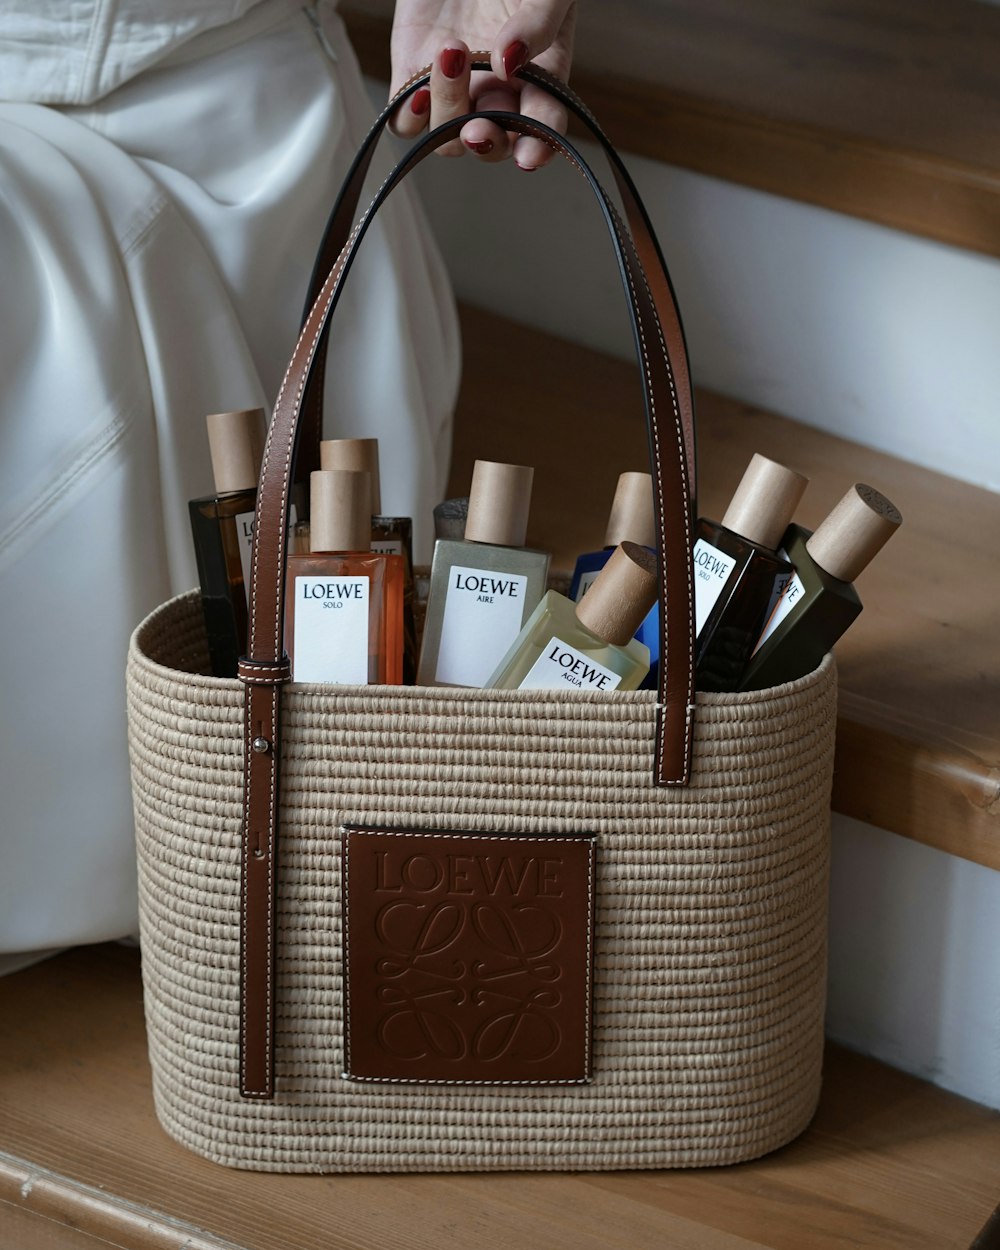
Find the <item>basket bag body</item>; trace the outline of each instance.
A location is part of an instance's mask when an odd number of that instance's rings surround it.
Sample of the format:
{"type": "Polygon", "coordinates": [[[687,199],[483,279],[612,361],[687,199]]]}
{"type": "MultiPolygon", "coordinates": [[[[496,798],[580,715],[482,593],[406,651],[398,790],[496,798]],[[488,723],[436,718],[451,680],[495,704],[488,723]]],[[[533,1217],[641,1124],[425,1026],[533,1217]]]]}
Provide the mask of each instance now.
{"type": "Polygon", "coordinates": [[[236,680],[212,678],[197,594],[167,602],[138,627],[129,652],[128,693],[146,1014],[157,1114],[167,1132],[197,1152],[226,1165],[280,1172],[648,1168],[741,1162],[785,1144],[809,1123],[818,1097],[823,1046],[829,811],[837,691],[832,657],[800,681],[755,694],[692,694],[691,534],[694,517],[692,403],[682,334],[666,270],[633,185],[589,114],[565,87],[531,65],[522,72],[563,100],[605,144],[625,210],[627,227],[576,151],[556,133],[516,115],[487,114],[507,128],[542,137],[578,165],[603,207],[623,277],[642,371],[660,535],[661,671],[659,692],[610,693],[291,685],[281,646],[282,579],[291,473],[317,460],[325,335],[346,273],[373,213],[403,175],[432,148],[456,136],[466,117],[432,132],[399,163],[356,228],[350,229],[374,140],[393,107],[427,79],[416,78],[378,119],[335,208],[314,277],[310,310],[270,424],[255,525],[248,654],[236,680]]]}

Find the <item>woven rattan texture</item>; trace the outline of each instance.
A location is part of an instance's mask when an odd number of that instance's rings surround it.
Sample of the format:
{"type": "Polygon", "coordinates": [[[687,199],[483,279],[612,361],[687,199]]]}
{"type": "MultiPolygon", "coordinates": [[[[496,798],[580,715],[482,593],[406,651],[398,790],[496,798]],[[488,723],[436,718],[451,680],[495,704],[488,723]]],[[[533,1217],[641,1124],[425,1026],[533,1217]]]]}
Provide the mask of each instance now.
{"type": "Polygon", "coordinates": [[[281,833],[279,860],[277,1095],[272,1103],[243,1101],[238,1094],[238,916],[243,700],[239,682],[195,675],[207,662],[197,597],[189,595],[162,606],[137,631],[130,650],[128,684],[147,1023],[158,1116],[170,1135],[210,1159],[238,1167],[292,1171],[361,1171],[636,1168],[722,1164],[749,1159],[786,1143],[808,1124],[818,1096],[822,1053],[829,817],[837,681],[831,658],[809,678],[760,694],[699,696],[694,778],[686,790],[657,790],[651,786],[654,694],[591,695],[399,688],[289,687],[284,700],[281,833]],[[579,1087],[366,1086],[342,1080],[339,826],[344,822],[509,832],[598,832],[594,1081],[579,1087]]]}

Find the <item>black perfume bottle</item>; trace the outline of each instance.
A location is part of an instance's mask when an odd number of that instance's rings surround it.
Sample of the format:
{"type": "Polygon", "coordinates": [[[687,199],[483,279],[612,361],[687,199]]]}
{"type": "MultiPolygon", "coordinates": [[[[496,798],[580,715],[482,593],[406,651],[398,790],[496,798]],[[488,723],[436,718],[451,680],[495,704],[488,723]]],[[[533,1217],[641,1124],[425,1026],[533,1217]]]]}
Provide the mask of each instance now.
{"type": "Polygon", "coordinates": [[[704,518],[697,522],[693,555],[694,570],[696,687],[704,691],[734,691],[770,614],[795,571],[790,562],[775,551],[790,522],[808,481],[804,476],[759,454],[754,455],[720,524],[704,518]]]}
{"type": "Polygon", "coordinates": [[[814,533],[794,523],[787,528],[780,547],[796,571],[770,616],[739,684],[740,691],[757,690],[791,681],[812,671],[860,613],[863,605],[852,583],[902,523],[902,517],[894,505],[881,493],[865,484],[855,484],[814,533]]]}
{"type": "Polygon", "coordinates": [[[259,471],[266,435],[266,421],[262,408],[210,414],[206,419],[216,494],[189,502],[189,508],[212,671],[218,677],[235,677],[239,658],[246,652],[247,616],[247,592],[259,471]]]}

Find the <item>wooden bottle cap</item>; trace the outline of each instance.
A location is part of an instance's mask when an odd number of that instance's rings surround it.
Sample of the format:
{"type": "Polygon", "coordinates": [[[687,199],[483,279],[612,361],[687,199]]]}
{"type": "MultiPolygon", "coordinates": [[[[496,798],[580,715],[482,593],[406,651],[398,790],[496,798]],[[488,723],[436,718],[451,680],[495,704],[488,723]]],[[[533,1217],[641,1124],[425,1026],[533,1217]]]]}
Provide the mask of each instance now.
{"type": "Polygon", "coordinates": [[[256,409],[212,413],[206,417],[210,454],[216,493],[221,494],[256,489],[259,482],[260,470],[267,431],[264,409],[256,409]]]}
{"type": "Polygon", "coordinates": [[[346,438],[320,441],[321,470],[344,470],[369,473],[371,485],[372,515],[381,515],[381,503],[378,438],[346,438]]]}
{"type": "Polygon", "coordinates": [[[776,550],[808,483],[808,478],[785,466],[755,452],[721,522],[722,526],[750,541],[770,550],[776,550]]]}
{"type": "Polygon", "coordinates": [[[368,473],[345,470],[317,470],[310,474],[310,551],[315,552],[368,552],[371,548],[371,510],[370,479],[368,473]]]}
{"type": "Polygon", "coordinates": [[[618,546],[576,607],[576,617],[586,629],[610,644],[624,646],[632,637],[656,600],[658,592],[656,557],[644,547],[627,541],[618,546]]]}
{"type": "Polygon", "coordinates": [[[880,492],[865,484],[855,484],[817,528],[806,542],[806,549],[816,564],[833,577],[851,584],[903,522],[897,508],[880,492]]]}
{"type": "Polygon", "coordinates": [[[477,460],[474,466],[465,531],[465,540],[501,546],[522,547],[525,541],[534,470],[530,467],[477,460]]]}
{"type": "Polygon", "coordinates": [[[650,548],[657,547],[652,478],[650,474],[639,472],[624,472],[619,477],[607,525],[604,547],[614,547],[626,541],[650,548]]]}

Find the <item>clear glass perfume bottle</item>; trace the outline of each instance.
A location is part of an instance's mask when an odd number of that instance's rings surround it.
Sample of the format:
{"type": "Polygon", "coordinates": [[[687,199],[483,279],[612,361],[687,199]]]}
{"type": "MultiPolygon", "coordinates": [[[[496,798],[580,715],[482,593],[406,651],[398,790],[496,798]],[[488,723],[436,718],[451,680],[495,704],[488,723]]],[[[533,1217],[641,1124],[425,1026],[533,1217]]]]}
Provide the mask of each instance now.
{"type": "Polygon", "coordinates": [[[369,551],[371,519],[370,484],[367,473],[322,470],[311,473],[310,541],[314,549],[308,554],[291,554],[287,561],[284,639],[294,681],[336,684],[398,684],[402,683],[404,562],[402,556],[369,551]]]}
{"type": "Polygon", "coordinates": [[[416,679],[417,644],[414,612],[415,590],[412,549],[412,518],[382,515],[378,440],[374,438],[347,438],[322,441],[320,445],[321,469],[368,472],[371,484],[371,551],[400,556],[404,562],[403,629],[404,633],[403,684],[413,684],[416,679]]]}
{"type": "Polygon", "coordinates": [[[189,502],[189,509],[212,671],[217,677],[235,677],[239,658],[246,652],[247,616],[247,593],[258,480],[266,433],[266,420],[262,408],[210,414],[206,419],[216,494],[189,502]]]}
{"type": "Polygon", "coordinates": [[[775,551],[809,480],[783,465],[755,453],[720,524],[701,517],[697,524],[693,551],[696,637],[695,654],[697,689],[707,691],[734,691],[745,669],[746,663],[774,606],[794,573],[792,565],[775,551]]]}
{"type": "Polygon", "coordinates": [[[626,541],[614,549],[584,598],[577,603],[553,590],[546,593],[489,680],[488,687],[509,689],[634,690],[640,686],[649,669],[649,649],[633,635],[657,598],[658,587],[655,555],[646,548],[626,541]]]}
{"type": "Polygon", "coordinates": [[[855,484],[814,533],[794,523],[787,528],[780,550],[796,568],[794,574],[770,616],[739,684],[740,691],[757,690],[796,679],[812,671],[863,609],[853,583],[903,521],[898,509],[882,494],[868,485],[855,484]]]}
{"type": "Polygon", "coordinates": [[[548,553],[524,548],[533,474],[529,467],[477,461],[474,468],[464,540],[440,539],[435,546],[418,674],[419,684],[483,687],[546,590],[549,562],[548,553]]]}
{"type": "MultiPolygon", "coordinates": [[[[619,477],[607,524],[603,549],[580,555],[576,562],[568,597],[575,602],[579,602],[607,563],[619,543],[630,542],[654,551],[657,545],[652,480],[650,473],[624,472],[619,477]]],[[[643,688],[655,688],[658,677],[659,655],[659,624],[657,607],[655,602],[636,630],[636,637],[650,652],[649,671],[642,683],[643,688]]]]}

